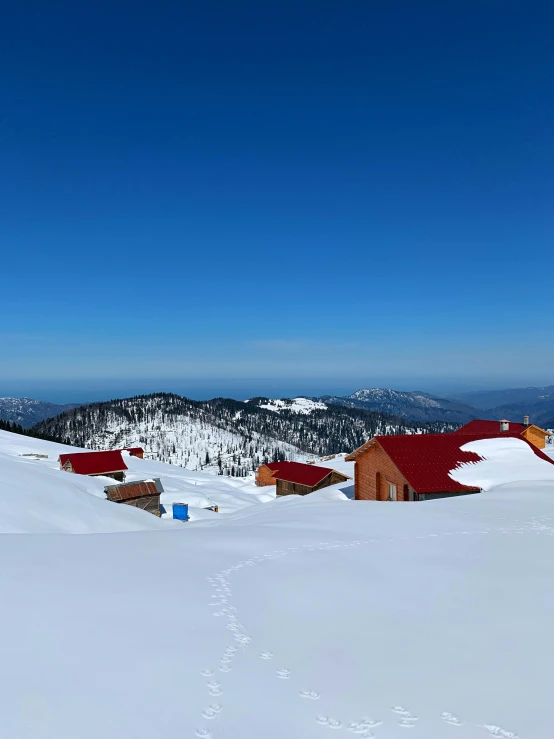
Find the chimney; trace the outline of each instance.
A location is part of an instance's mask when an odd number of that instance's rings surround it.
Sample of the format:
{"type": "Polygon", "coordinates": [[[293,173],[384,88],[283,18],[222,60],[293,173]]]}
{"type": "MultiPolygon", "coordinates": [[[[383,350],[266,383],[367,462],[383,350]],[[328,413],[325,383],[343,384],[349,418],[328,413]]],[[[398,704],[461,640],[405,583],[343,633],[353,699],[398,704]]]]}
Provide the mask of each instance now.
{"type": "Polygon", "coordinates": [[[523,422],[524,426],[529,426],[529,416],[525,414],[523,422]]]}
{"type": "Polygon", "coordinates": [[[500,423],[500,430],[501,432],[505,432],[509,431],[509,421],[507,420],[501,420],[500,423]]]}

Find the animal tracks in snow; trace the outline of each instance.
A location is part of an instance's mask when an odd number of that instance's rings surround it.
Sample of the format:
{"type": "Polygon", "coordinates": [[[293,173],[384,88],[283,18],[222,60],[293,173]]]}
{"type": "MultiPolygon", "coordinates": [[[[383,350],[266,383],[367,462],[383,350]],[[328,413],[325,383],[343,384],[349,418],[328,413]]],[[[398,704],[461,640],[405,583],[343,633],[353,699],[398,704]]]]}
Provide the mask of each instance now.
{"type": "MultiPolygon", "coordinates": [[[[367,540],[338,541],[311,543],[290,547],[242,560],[206,579],[213,590],[208,604],[214,617],[223,618],[221,626],[230,631],[237,646],[227,646],[220,658],[219,673],[225,674],[232,671],[231,663],[236,656],[244,652],[252,640],[244,625],[240,622],[237,608],[232,604],[233,590],[229,577],[246,567],[274,567],[273,562],[290,554],[306,554],[318,550],[347,549],[364,545],[380,544],[387,541],[393,542],[397,539],[376,539],[367,540]]],[[[367,718],[349,723],[320,713],[315,718],[316,724],[331,729],[345,729],[361,739],[375,739],[372,730],[382,725],[384,721],[367,718]]],[[[402,705],[395,705],[390,710],[396,717],[396,725],[400,728],[415,728],[419,719],[402,705]]],[[[518,735],[493,724],[474,725],[485,730],[496,739],[519,739],[518,735]]],[[[206,683],[210,696],[220,697],[223,693],[220,683],[213,679],[215,672],[211,669],[206,669],[201,672],[203,678],[213,678],[206,683]]],[[[212,702],[200,715],[207,721],[221,718],[222,704],[212,702]]],[[[464,722],[452,713],[444,712],[439,716],[443,722],[455,727],[463,726],[464,722]]],[[[491,529],[471,532],[467,531],[442,532],[442,536],[482,535],[491,533],[491,529]]],[[[320,694],[314,690],[300,690],[296,695],[305,700],[320,700],[320,694]]],[[[291,673],[289,669],[282,668],[275,671],[276,678],[284,681],[290,679],[291,673]]],[[[196,729],[196,736],[200,739],[214,739],[211,733],[206,727],[196,729]]],[[[403,540],[439,538],[436,533],[409,537],[399,537],[403,540]]],[[[267,661],[274,659],[273,652],[266,650],[258,653],[260,659],[267,661]]],[[[527,528],[539,528],[536,522],[531,523],[525,522],[527,528]]],[[[542,525],[540,529],[547,528],[554,534],[554,528],[542,525]]]]}
{"type": "Polygon", "coordinates": [[[320,725],[335,729],[340,729],[342,726],[342,721],[335,719],[322,715],[318,715],[316,718],[316,722],[320,725]]]}
{"type": "Polygon", "coordinates": [[[486,724],[482,727],[485,729],[493,736],[502,739],[519,739],[518,735],[513,732],[505,730],[498,726],[489,724],[486,724]]]}
{"type": "Polygon", "coordinates": [[[407,729],[414,728],[419,718],[411,713],[409,710],[400,705],[396,705],[391,708],[391,711],[396,714],[399,718],[398,725],[401,728],[405,728],[407,729]]]}
{"type": "Polygon", "coordinates": [[[365,736],[369,736],[366,732],[383,724],[383,722],[379,720],[373,720],[368,718],[364,718],[359,722],[354,722],[350,724],[347,728],[351,731],[357,734],[364,734],[365,736]]]}
{"type": "Polygon", "coordinates": [[[464,723],[457,717],[449,712],[443,712],[440,717],[447,723],[456,726],[460,726],[464,723]]]}
{"type": "Polygon", "coordinates": [[[313,700],[317,700],[320,698],[320,694],[315,691],[300,691],[300,696],[304,698],[313,700]]]}

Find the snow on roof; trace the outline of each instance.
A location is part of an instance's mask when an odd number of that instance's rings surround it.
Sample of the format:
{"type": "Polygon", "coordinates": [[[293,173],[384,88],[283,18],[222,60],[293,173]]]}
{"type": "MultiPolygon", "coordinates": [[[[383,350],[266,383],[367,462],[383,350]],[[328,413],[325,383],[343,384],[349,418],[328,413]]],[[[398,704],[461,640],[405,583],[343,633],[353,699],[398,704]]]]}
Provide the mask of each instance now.
{"type": "MultiPolygon", "coordinates": [[[[453,477],[451,471],[464,464],[482,461],[482,457],[468,446],[469,442],[484,439],[496,438],[500,435],[447,433],[448,434],[429,434],[377,436],[352,453],[347,459],[354,459],[377,443],[381,446],[413,488],[418,493],[425,494],[472,491],[480,490],[478,486],[453,477]]],[[[501,436],[517,439],[527,447],[538,457],[552,464],[552,460],[513,431],[501,436]]]]}
{"type": "Polygon", "coordinates": [[[295,462],[289,462],[286,461],[282,462],[268,463],[266,466],[274,472],[273,477],[277,480],[281,480],[308,486],[312,487],[316,485],[333,472],[333,469],[329,468],[295,462]]]}
{"type": "Polygon", "coordinates": [[[480,458],[477,463],[463,464],[451,470],[450,475],[456,480],[465,484],[475,485],[484,490],[488,490],[493,486],[521,481],[542,480],[550,480],[554,482],[554,464],[552,459],[538,450],[524,439],[512,437],[482,439],[462,444],[461,451],[477,454],[480,458]]]}
{"type": "Polygon", "coordinates": [[[112,450],[108,451],[94,451],[63,454],[59,455],[59,460],[62,467],[69,461],[75,473],[86,475],[100,475],[115,472],[124,471],[128,469],[122,457],[121,451],[117,450],[112,450]]]}

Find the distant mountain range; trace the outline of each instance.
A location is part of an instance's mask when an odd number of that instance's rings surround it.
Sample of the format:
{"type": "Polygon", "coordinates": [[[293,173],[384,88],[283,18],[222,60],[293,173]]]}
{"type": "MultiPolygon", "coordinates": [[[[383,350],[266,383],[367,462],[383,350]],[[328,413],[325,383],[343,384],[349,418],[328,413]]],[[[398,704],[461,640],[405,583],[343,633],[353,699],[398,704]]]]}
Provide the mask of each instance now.
{"type": "MultiPolygon", "coordinates": [[[[278,413],[283,411],[307,415],[317,410],[323,411],[329,406],[366,410],[391,415],[410,422],[463,424],[475,418],[497,420],[504,418],[513,421],[522,421],[524,415],[529,415],[532,423],[549,428],[554,427],[554,384],[544,387],[533,387],[462,393],[446,398],[420,391],[409,392],[384,388],[365,388],[348,395],[323,395],[319,397],[281,398],[255,398],[248,401],[251,405],[255,404],[261,409],[278,413]]],[[[0,398],[0,418],[21,424],[26,429],[41,421],[77,407],[77,403],[62,405],[24,398],[0,398]]],[[[207,403],[215,401],[189,401],[207,403]]]]}
{"type": "Polygon", "coordinates": [[[0,419],[18,424],[24,428],[30,428],[39,422],[45,419],[50,418],[80,405],[75,403],[71,404],[58,404],[27,398],[15,398],[5,397],[0,399],[0,419]]]}
{"type": "Polygon", "coordinates": [[[249,474],[263,462],[290,459],[299,461],[353,450],[377,434],[401,434],[452,431],[457,425],[443,422],[428,423],[412,421],[368,409],[331,405],[302,398],[291,400],[271,400],[267,398],[254,398],[247,402],[219,398],[207,401],[194,401],[178,395],[161,393],[99,403],[73,409],[38,424],[33,431],[66,440],[73,445],[96,449],[107,449],[142,445],[148,457],[193,469],[241,477],[249,474]]]}
{"type": "Polygon", "coordinates": [[[489,417],[473,407],[458,400],[442,398],[420,391],[408,392],[382,388],[369,388],[359,390],[347,396],[335,396],[327,395],[312,399],[328,404],[376,411],[395,415],[405,419],[415,421],[432,422],[439,421],[463,424],[477,417],[489,417]]]}
{"type": "Polygon", "coordinates": [[[486,409],[477,412],[488,414],[489,418],[497,419],[506,418],[513,421],[521,421],[524,415],[529,415],[531,423],[544,427],[550,428],[554,427],[554,385],[549,386],[520,388],[495,391],[482,391],[457,394],[456,399],[474,406],[479,409],[486,409]]]}

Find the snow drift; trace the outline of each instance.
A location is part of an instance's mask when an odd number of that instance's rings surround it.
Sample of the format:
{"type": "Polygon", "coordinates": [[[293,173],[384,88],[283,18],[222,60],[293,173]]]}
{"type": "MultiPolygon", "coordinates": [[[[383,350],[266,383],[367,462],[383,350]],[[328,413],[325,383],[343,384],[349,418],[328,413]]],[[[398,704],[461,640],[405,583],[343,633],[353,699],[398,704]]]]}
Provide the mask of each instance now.
{"type": "Polygon", "coordinates": [[[484,458],[478,462],[465,463],[450,472],[450,477],[465,485],[478,487],[485,491],[496,485],[521,481],[544,480],[554,481],[554,465],[536,455],[528,443],[520,439],[508,437],[502,438],[486,439],[470,442],[461,447],[462,451],[473,452],[484,458]]]}

